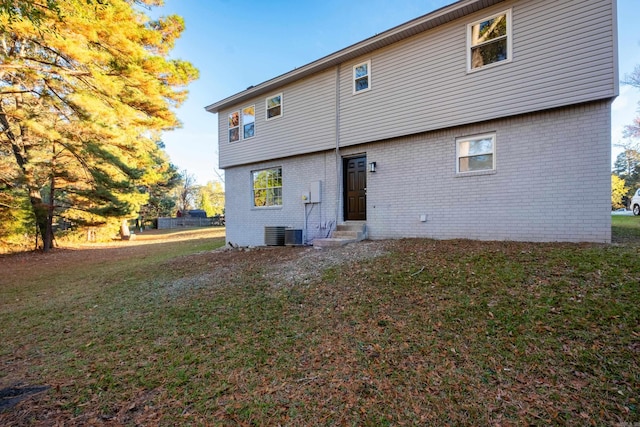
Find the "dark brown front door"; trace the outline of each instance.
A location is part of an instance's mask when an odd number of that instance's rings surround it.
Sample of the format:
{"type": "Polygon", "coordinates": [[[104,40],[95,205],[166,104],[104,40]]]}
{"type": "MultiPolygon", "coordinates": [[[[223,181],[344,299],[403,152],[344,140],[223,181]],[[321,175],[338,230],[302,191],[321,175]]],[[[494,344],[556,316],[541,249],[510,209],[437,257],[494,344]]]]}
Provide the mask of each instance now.
{"type": "Polygon", "coordinates": [[[344,214],[345,220],[366,220],[366,156],[361,157],[344,159],[344,187],[345,195],[344,206],[345,210],[344,214]]]}

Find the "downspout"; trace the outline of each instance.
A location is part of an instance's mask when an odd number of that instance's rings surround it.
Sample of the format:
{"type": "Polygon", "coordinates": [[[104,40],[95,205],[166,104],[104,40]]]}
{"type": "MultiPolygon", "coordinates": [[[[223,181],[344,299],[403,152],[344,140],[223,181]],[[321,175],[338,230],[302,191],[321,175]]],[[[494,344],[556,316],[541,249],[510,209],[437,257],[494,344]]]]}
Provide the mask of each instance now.
{"type": "Polygon", "coordinates": [[[336,205],[335,226],[337,227],[342,196],[340,191],[342,178],[342,167],[340,155],[340,81],[340,76],[341,66],[339,63],[336,68],[336,79],[335,83],[336,87],[335,100],[335,136],[336,144],[335,149],[336,171],[336,205]]]}

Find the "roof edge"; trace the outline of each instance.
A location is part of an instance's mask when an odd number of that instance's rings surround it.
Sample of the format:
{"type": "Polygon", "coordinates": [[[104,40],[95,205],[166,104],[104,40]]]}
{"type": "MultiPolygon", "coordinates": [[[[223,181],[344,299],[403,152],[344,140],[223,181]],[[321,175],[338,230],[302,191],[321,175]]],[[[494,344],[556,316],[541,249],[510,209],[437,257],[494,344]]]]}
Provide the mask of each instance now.
{"type": "Polygon", "coordinates": [[[354,58],[382,48],[467,15],[506,0],[460,0],[454,3],[444,6],[429,13],[409,21],[337,51],[312,62],[266,81],[255,86],[251,86],[245,90],[206,106],[205,110],[214,114],[228,107],[245,101],[253,97],[261,95],[308,76],[327,69],[354,58]]]}

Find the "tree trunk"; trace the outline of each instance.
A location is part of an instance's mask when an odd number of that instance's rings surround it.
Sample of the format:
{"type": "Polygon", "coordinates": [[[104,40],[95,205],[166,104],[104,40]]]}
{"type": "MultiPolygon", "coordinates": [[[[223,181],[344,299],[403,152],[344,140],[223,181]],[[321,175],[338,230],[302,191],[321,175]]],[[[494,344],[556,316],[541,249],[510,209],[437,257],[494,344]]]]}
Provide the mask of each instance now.
{"type": "Polygon", "coordinates": [[[52,214],[50,216],[50,207],[45,203],[43,201],[39,191],[37,188],[30,188],[29,193],[30,201],[35,218],[36,226],[36,231],[40,236],[43,243],[43,251],[48,252],[53,246],[52,214]]]}
{"type": "Polygon", "coordinates": [[[45,230],[46,236],[43,240],[44,244],[44,250],[45,252],[53,248],[54,239],[53,226],[54,209],[55,205],[54,203],[55,189],[56,191],[55,183],[54,170],[50,173],[52,173],[50,182],[49,201],[46,206],[47,210],[45,211],[47,212],[46,221],[47,221],[45,230]]]}
{"type": "Polygon", "coordinates": [[[51,189],[51,203],[45,204],[42,199],[40,191],[27,167],[28,163],[28,144],[25,143],[26,139],[26,130],[22,129],[21,135],[17,135],[12,131],[6,115],[0,103],[0,122],[9,141],[17,164],[21,169],[26,182],[26,188],[28,191],[30,202],[35,219],[36,225],[36,231],[42,239],[43,245],[43,250],[46,252],[53,247],[53,230],[52,226],[53,212],[53,207],[54,183],[52,174],[51,189]]]}

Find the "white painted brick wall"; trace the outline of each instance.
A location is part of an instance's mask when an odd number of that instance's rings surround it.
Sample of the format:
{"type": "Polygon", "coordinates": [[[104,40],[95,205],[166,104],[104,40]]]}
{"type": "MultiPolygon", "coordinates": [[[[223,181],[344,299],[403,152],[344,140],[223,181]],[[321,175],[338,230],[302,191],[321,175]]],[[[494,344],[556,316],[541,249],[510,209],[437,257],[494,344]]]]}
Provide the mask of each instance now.
{"type": "Polygon", "coordinates": [[[225,169],[226,201],[225,213],[227,242],[243,246],[257,246],[264,245],[264,226],[280,226],[303,229],[305,225],[305,205],[302,200],[303,193],[309,191],[309,184],[314,181],[321,181],[321,204],[306,204],[307,230],[307,241],[317,237],[325,237],[336,225],[336,184],[337,174],[335,166],[335,151],[330,151],[310,155],[293,157],[255,164],[225,169]],[[252,189],[252,171],[269,168],[282,166],[283,190],[283,207],[253,208],[252,189]]]}
{"type": "MultiPolygon", "coordinates": [[[[441,239],[464,238],[487,240],[610,242],[610,104],[605,101],[475,124],[342,149],[341,157],[366,152],[368,162],[377,161],[377,173],[367,173],[367,225],[370,238],[427,237],[441,239]],[[457,137],[496,131],[496,172],[488,175],[455,176],[455,141],[457,137]],[[427,222],[421,222],[419,215],[427,215],[427,222]]],[[[322,203],[308,210],[309,239],[321,235],[320,227],[342,221],[341,181],[338,177],[335,151],[321,153],[226,169],[227,241],[243,245],[264,245],[264,225],[278,225],[304,228],[304,210],[301,195],[311,181],[322,180],[322,203]],[[280,165],[283,169],[284,200],[282,209],[252,209],[251,188],[251,171],[280,165]]]]}
{"type": "Polygon", "coordinates": [[[378,172],[368,175],[368,227],[371,238],[430,237],[441,239],[464,238],[487,240],[558,241],[610,242],[610,108],[608,102],[601,102],[470,125],[369,145],[367,149],[368,161],[377,161],[378,172]],[[455,176],[455,137],[496,131],[496,174],[473,176],[455,176]],[[419,222],[420,214],[427,214],[427,222],[419,222]]]}

